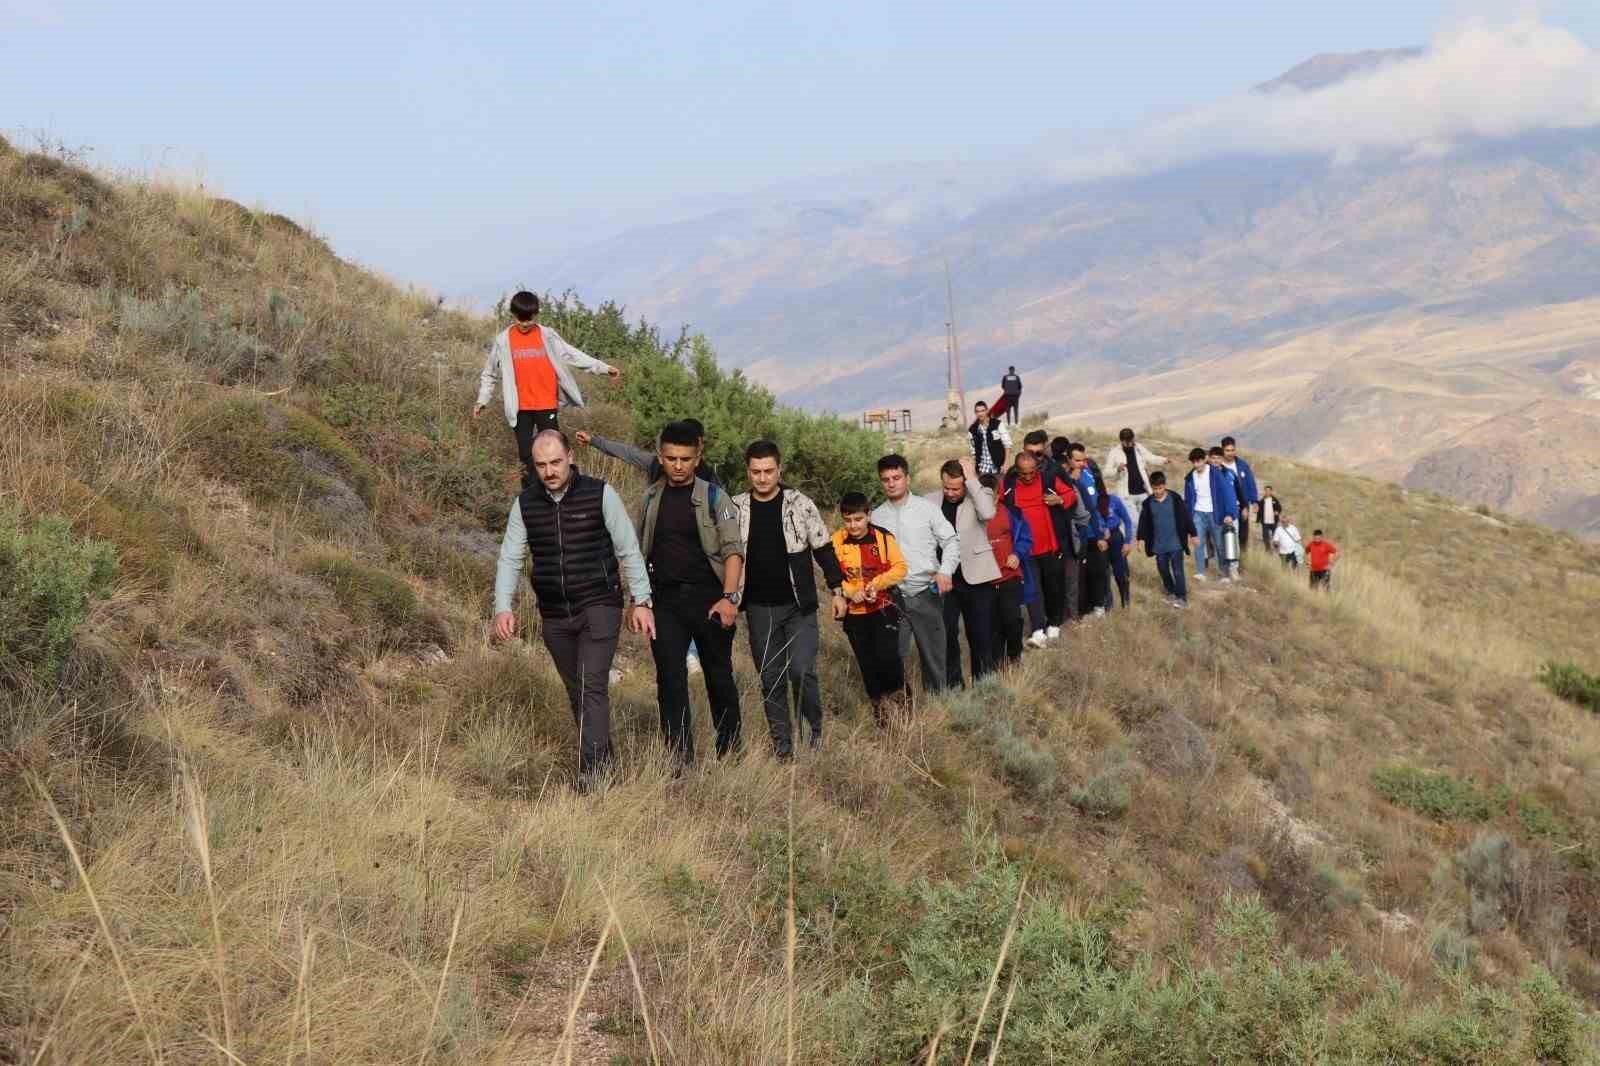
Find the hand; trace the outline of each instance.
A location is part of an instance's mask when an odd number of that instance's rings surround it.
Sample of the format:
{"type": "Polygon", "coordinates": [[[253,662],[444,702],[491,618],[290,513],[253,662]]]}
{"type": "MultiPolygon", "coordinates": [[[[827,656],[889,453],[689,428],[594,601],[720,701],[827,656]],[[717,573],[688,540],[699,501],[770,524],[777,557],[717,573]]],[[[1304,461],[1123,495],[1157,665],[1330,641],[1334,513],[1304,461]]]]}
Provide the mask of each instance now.
{"type": "Polygon", "coordinates": [[[1047,506],[1061,506],[1062,502],[1062,498],[1053,491],[1049,491],[1044,494],[1043,501],[1047,506]]]}
{"type": "Polygon", "coordinates": [[[862,592],[860,598],[857,602],[875,603],[879,596],[880,591],[875,585],[868,585],[862,592]]]}
{"type": "Polygon", "coordinates": [[[1021,565],[1020,558],[1014,553],[1010,553],[1006,559],[1004,565],[1005,569],[1018,569],[1021,565]]]}
{"type": "Polygon", "coordinates": [[[514,612],[507,611],[496,614],[493,621],[493,635],[500,640],[508,640],[514,635],[517,627],[514,612]]]}
{"type": "Polygon", "coordinates": [[[711,607],[708,613],[708,618],[715,618],[725,628],[732,628],[735,624],[737,616],[737,607],[725,598],[719,598],[711,607]]]}
{"type": "Polygon", "coordinates": [[[619,368],[612,366],[606,372],[606,376],[613,382],[619,382],[622,376],[622,372],[619,368]]]}
{"type": "Polygon", "coordinates": [[[1097,550],[1103,553],[1108,550],[1108,540],[1104,539],[1096,541],[1097,550]]]}
{"type": "Polygon", "coordinates": [[[1128,557],[1133,552],[1133,545],[1125,543],[1122,548],[1122,553],[1124,557],[1128,557]]]}
{"type": "Polygon", "coordinates": [[[575,432],[574,437],[577,443],[587,446],[591,444],[592,438],[592,434],[586,430],[579,430],[575,432]]]}
{"type": "Polygon", "coordinates": [[[935,574],[934,584],[938,591],[941,595],[948,594],[951,590],[953,586],[953,581],[951,577],[942,573],[935,574]]]}
{"type": "Polygon", "coordinates": [[[656,636],[656,627],[652,607],[637,605],[632,608],[628,622],[630,628],[633,632],[643,634],[648,639],[653,641],[656,636]]]}
{"type": "Polygon", "coordinates": [[[976,469],[973,460],[969,457],[964,457],[959,460],[965,480],[975,480],[977,476],[976,469]]]}
{"type": "Polygon", "coordinates": [[[1234,520],[1232,516],[1225,516],[1223,520],[1224,525],[1230,526],[1234,524],[1234,520]]]}
{"type": "Polygon", "coordinates": [[[479,418],[484,408],[484,404],[474,404],[471,414],[471,418],[475,419],[479,418]]]}
{"type": "Polygon", "coordinates": [[[1197,547],[1199,540],[1198,536],[1192,535],[1188,539],[1191,548],[1197,547]]]}
{"type": "Polygon", "coordinates": [[[841,620],[846,617],[848,610],[848,604],[845,597],[842,593],[835,593],[832,598],[832,609],[833,617],[837,620],[841,620]]]}

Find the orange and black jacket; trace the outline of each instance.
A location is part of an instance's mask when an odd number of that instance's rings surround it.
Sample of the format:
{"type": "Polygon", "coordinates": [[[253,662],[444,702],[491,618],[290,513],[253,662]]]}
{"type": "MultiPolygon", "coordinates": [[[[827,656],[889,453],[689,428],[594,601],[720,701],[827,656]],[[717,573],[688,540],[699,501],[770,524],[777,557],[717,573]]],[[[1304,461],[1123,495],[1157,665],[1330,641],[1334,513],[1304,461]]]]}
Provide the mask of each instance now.
{"type": "Polygon", "coordinates": [[[880,594],[873,602],[849,603],[848,612],[852,615],[866,615],[885,609],[890,603],[886,591],[901,582],[907,576],[907,564],[894,536],[882,527],[870,524],[867,537],[858,542],[850,539],[844,528],[834,532],[832,539],[835,554],[843,574],[843,590],[847,595],[862,591],[869,587],[876,589],[880,594]]]}

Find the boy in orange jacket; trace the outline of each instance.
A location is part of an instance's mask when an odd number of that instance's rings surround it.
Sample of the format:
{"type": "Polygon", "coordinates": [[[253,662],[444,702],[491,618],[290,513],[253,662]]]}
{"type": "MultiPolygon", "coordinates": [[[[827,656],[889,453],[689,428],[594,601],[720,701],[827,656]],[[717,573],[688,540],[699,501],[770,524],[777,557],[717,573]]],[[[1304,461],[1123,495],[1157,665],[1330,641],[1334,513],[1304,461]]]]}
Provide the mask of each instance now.
{"type": "Polygon", "coordinates": [[[865,688],[879,726],[887,724],[884,702],[906,693],[907,687],[899,647],[899,616],[887,591],[902,581],[907,573],[907,564],[893,534],[870,522],[868,502],[864,494],[851,491],[840,500],[840,511],[843,527],[832,535],[832,544],[844,577],[840,591],[833,599],[833,616],[841,620],[862,674],[865,688]]]}

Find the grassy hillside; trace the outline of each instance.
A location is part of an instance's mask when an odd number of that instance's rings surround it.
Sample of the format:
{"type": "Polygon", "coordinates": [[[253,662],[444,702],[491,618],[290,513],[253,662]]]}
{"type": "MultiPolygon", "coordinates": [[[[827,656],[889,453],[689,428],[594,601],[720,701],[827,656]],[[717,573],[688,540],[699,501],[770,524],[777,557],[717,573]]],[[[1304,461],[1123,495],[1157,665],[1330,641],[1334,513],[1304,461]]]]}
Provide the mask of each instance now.
{"type": "MultiPolygon", "coordinates": [[[[1547,658],[1600,667],[1600,550],[1564,536],[1369,481],[1258,458],[1304,528],[1324,524],[1349,554],[1334,594],[1319,598],[1259,561],[1241,588],[1202,590],[1186,614],[1158,602],[1151,568],[1136,561],[1136,609],[1081,628],[997,682],[933,702],[887,734],[870,724],[837,626],[824,625],[828,743],[789,769],[770,759],[745,659],[746,754],[674,780],[659,746],[648,648],[626,638],[615,704],[621,773],[600,795],[571,793],[572,720],[527,616],[523,641],[487,642],[493,550],[516,474],[504,425],[465,418],[489,321],[442,310],[344,262],[293,222],[180,188],[108,182],[59,160],[0,151],[0,916],[0,1062],[322,1063],[1595,1062],[1600,969],[1600,722],[1535,682],[1547,658]]],[[[568,302],[556,312],[564,335],[629,373],[573,424],[628,434],[660,416],[638,389],[697,358],[616,314],[568,302]]],[[[854,439],[771,412],[774,428],[826,460],[826,473],[858,468],[854,439]]],[[[743,394],[719,379],[695,394],[713,426],[743,394]]],[[[926,485],[949,441],[906,440],[926,485]]]]}

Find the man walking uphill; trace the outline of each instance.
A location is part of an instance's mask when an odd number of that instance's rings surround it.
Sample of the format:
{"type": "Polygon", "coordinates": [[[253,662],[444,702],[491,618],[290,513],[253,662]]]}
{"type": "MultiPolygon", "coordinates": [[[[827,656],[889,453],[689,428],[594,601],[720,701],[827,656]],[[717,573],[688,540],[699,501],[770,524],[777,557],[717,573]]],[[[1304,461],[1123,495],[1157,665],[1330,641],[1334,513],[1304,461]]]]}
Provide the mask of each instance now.
{"type": "Polygon", "coordinates": [[[1126,427],[1119,432],[1119,443],[1108,451],[1103,468],[1104,477],[1126,506],[1133,521],[1138,522],[1140,508],[1151,491],[1149,480],[1156,467],[1164,466],[1169,462],[1166,458],[1152,453],[1136,440],[1134,429],[1126,427]]]}
{"type": "Polygon", "coordinates": [[[624,584],[635,604],[629,624],[633,630],[655,638],[650,584],[632,524],[617,492],[603,481],[583,475],[572,465],[570,445],[558,431],[546,430],[531,445],[535,474],[512,506],[500,552],[496,578],[494,632],[499,639],[509,639],[517,627],[512,608],[516,582],[532,548],[531,585],[537,598],[543,639],[567,691],[579,736],[579,788],[586,786],[610,758],[609,675],[621,627],[624,584]]]}
{"type": "Polygon", "coordinates": [[[991,491],[982,484],[971,460],[948,460],[941,468],[942,490],[926,495],[925,500],[939,507],[944,518],[957,530],[959,562],[952,576],[952,586],[943,603],[946,638],[946,678],[948,686],[959,689],[963,684],[959,630],[965,623],[970,659],[970,674],[975,682],[992,669],[993,616],[997,581],[1002,577],[986,528],[995,513],[995,499],[991,491]]]}
{"type": "Polygon", "coordinates": [[[942,597],[951,591],[953,574],[960,560],[956,530],[936,505],[910,492],[909,465],[904,457],[894,453],[878,460],[879,479],[887,500],[872,511],[870,523],[888,531],[899,544],[908,572],[893,594],[903,614],[899,635],[901,655],[907,653],[913,637],[921,660],[924,689],[936,692],[946,687],[946,639],[942,597]]]}
{"type": "Polygon", "coordinates": [[[515,434],[526,481],[532,469],[531,445],[536,434],[546,429],[558,429],[558,410],[562,407],[584,407],[584,400],[568,368],[575,368],[619,379],[620,370],[567,344],[555,330],[538,324],[539,299],[532,292],[518,291],[509,302],[515,323],[497,335],[491,344],[480,378],[480,388],[471,417],[479,417],[491,398],[497,381],[501,384],[505,416],[515,434]]]}
{"type": "Polygon", "coordinates": [[[652,645],[663,735],[681,765],[692,763],[695,751],[689,712],[687,653],[692,640],[698,647],[720,757],[739,743],[740,711],[732,667],[732,649],[742,575],[743,554],[737,512],[725,492],[694,474],[699,457],[698,434],[693,427],[677,421],[662,428],[658,453],[664,473],[646,489],[638,521],[639,537],[655,591],[657,636],[652,645]]]}
{"type": "Polygon", "coordinates": [[[789,707],[791,689],[797,704],[798,717],[810,725],[809,744],[815,748],[820,742],[823,724],[819,685],[815,667],[819,644],[816,585],[812,575],[813,559],[822,572],[839,612],[844,601],[840,592],[844,579],[830,534],[814,502],[808,496],[781,483],[781,452],[776,442],[761,440],[746,448],[746,471],[751,489],[732,498],[738,512],[739,536],[745,548],[741,602],[746,614],[751,655],[760,676],[764,708],[775,752],[781,760],[792,757],[794,736],[789,707]]]}
{"type": "Polygon", "coordinates": [[[1022,379],[1017,375],[1015,366],[1008,366],[1007,372],[1001,379],[1002,394],[1006,402],[1006,409],[1005,413],[1008,424],[1018,424],[1020,416],[1020,399],[1022,391],[1022,379]]]}

